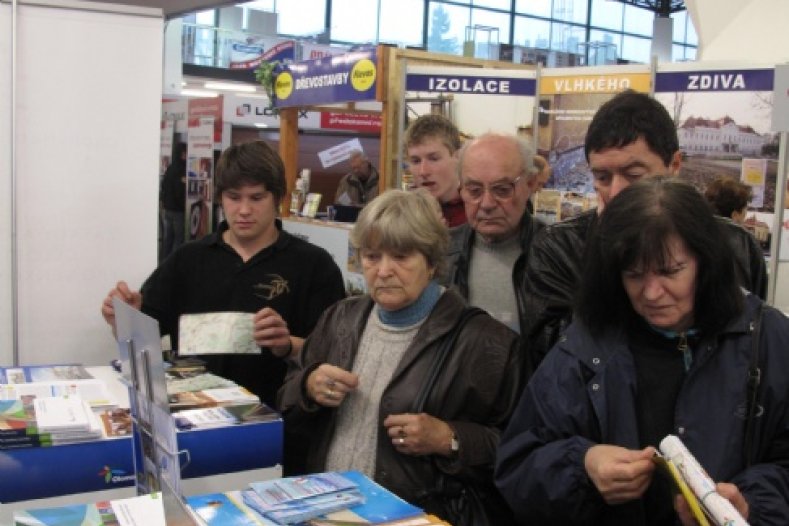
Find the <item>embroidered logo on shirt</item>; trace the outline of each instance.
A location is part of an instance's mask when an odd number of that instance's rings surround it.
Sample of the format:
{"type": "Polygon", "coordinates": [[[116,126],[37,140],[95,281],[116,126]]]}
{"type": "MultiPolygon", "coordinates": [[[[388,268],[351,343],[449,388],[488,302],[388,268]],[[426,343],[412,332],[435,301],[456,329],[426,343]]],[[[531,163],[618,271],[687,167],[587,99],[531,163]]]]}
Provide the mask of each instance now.
{"type": "Polygon", "coordinates": [[[281,276],[276,274],[267,274],[266,278],[268,282],[260,283],[253,285],[254,295],[265,300],[271,300],[289,291],[288,281],[281,276]]]}

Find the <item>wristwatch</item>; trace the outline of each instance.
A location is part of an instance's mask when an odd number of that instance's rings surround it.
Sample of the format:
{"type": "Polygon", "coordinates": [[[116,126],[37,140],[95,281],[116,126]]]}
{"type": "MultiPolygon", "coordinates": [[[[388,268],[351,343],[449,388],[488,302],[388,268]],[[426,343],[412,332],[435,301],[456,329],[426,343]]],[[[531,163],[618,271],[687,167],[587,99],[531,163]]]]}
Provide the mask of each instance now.
{"type": "Polygon", "coordinates": [[[456,437],[454,433],[453,433],[450,440],[450,450],[452,455],[455,456],[458,454],[459,450],[459,442],[456,437]]]}

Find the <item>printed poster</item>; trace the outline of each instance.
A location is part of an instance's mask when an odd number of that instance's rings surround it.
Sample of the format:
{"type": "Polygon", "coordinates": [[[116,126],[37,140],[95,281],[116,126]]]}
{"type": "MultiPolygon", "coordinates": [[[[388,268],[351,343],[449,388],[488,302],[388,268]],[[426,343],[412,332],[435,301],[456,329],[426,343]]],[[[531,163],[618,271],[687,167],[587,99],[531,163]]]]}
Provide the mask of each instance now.
{"type": "Polygon", "coordinates": [[[611,67],[559,68],[544,71],[539,84],[537,128],[536,132],[538,152],[547,159],[553,170],[551,178],[545,186],[563,192],[561,220],[583,211],[594,199],[593,179],[584,154],[584,141],[589,124],[599,107],[618,93],[630,89],[641,92],[650,92],[650,70],[645,66],[634,68],[611,67]]]}
{"type": "Polygon", "coordinates": [[[744,226],[752,232],[769,256],[774,211],[778,154],[778,134],[771,132],[773,105],[774,69],[705,69],[701,63],[660,66],[655,78],[655,97],[666,106],[677,127],[682,159],[680,175],[703,191],[709,183],[720,177],[730,177],[752,185],[753,195],[744,226]]]}
{"type": "Polygon", "coordinates": [[[187,146],[188,150],[187,169],[186,209],[189,241],[200,239],[211,232],[213,204],[213,174],[214,170],[213,147],[214,119],[210,117],[189,118],[187,146]]]}
{"type": "Polygon", "coordinates": [[[763,158],[743,158],[741,169],[741,181],[752,188],[753,196],[750,205],[753,208],[761,208],[765,206],[764,200],[767,166],[767,159],[763,158]]]}

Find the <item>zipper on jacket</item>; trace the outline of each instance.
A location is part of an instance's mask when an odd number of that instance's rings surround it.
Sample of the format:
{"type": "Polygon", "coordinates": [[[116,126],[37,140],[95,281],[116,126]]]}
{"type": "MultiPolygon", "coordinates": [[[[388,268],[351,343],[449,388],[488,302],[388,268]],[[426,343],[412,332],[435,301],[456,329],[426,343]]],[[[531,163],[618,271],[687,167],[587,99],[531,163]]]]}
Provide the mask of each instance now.
{"type": "Polygon", "coordinates": [[[693,358],[691,349],[688,344],[687,336],[687,332],[683,332],[679,333],[679,339],[678,343],[677,348],[683,354],[683,358],[685,371],[687,373],[691,366],[693,358]]]}

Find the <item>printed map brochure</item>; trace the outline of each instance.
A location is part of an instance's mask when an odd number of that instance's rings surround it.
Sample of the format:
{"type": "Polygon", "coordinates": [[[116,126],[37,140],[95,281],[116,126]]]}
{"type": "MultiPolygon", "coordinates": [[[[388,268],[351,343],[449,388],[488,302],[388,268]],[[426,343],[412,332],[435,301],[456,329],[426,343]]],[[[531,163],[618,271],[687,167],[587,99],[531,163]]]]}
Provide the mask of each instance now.
{"type": "Polygon", "coordinates": [[[181,316],[179,320],[179,355],[183,356],[201,354],[260,354],[261,350],[254,342],[253,314],[236,312],[213,312],[200,314],[186,314],[181,316]]]}

